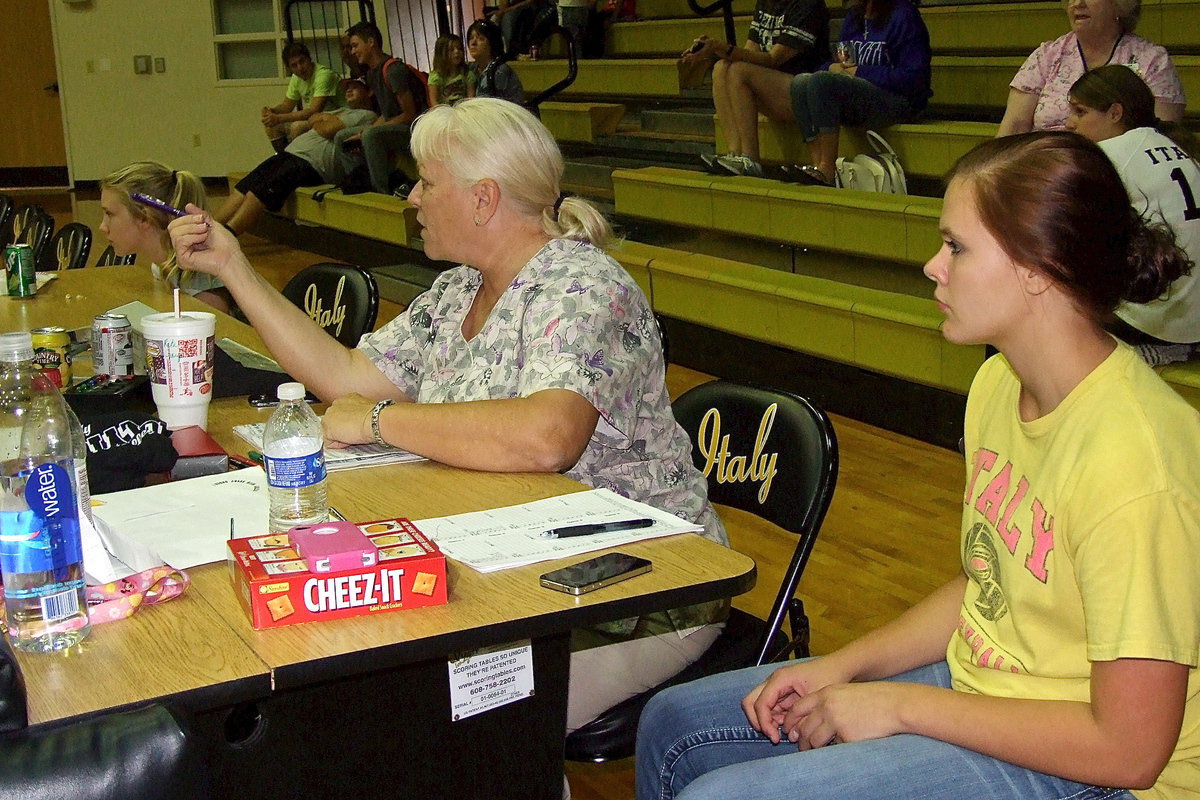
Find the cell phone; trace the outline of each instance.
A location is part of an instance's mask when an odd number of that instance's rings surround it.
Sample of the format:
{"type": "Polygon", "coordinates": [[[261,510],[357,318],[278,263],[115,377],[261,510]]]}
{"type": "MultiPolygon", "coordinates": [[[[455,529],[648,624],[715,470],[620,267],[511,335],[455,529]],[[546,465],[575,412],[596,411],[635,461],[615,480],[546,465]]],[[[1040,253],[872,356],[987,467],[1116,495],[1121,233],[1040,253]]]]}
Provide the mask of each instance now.
{"type": "Polygon", "coordinates": [[[378,562],[379,552],[375,544],[353,523],[342,521],[335,521],[309,526],[297,526],[290,529],[287,534],[293,546],[304,560],[313,573],[322,573],[374,566],[378,562]]]}
{"type": "MultiPolygon", "coordinates": [[[[255,407],[272,407],[278,405],[279,401],[275,394],[271,393],[261,393],[248,396],[247,400],[249,404],[255,407]]],[[[320,402],[319,398],[307,391],[304,400],[311,404],[320,402]]]]}
{"type": "Polygon", "coordinates": [[[648,559],[637,557],[622,553],[609,553],[540,575],[540,584],[545,587],[577,596],[650,571],[653,565],[648,559]]]}

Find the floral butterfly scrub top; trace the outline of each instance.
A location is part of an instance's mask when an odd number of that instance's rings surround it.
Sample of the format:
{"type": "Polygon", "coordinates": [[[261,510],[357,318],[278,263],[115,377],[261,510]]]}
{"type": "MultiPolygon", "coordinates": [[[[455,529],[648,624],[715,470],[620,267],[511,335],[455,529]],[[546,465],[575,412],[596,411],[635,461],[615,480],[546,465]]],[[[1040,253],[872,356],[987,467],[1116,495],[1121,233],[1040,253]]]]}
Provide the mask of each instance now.
{"type": "MultiPolygon", "coordinates": [[[[581,459],[565,474],[591,487],[610,489],[622,495],[683,516],[705,527],[705,537],[728,546],[725,531],[707,499],[705,479],[692,463],[689,438],[673,417],[665,384],[665,372],[657,326],[647,299],[629,274],[602,250],[588,243],[555,238],[528,261],[498,301],[478,334],[467,342],[461,328],[483,278],[477,270],[464,265],[441,273],[429,291],[416,298],[405,312],[361,341],[358,348],[406,395],[417,402],[456,402],[524,397],[545,389],[567,389],[587,398],[601,415],[581,459]]],[[[671,612],[676,629],[711,620],[679,618],[679,612],[671,612]]]]}

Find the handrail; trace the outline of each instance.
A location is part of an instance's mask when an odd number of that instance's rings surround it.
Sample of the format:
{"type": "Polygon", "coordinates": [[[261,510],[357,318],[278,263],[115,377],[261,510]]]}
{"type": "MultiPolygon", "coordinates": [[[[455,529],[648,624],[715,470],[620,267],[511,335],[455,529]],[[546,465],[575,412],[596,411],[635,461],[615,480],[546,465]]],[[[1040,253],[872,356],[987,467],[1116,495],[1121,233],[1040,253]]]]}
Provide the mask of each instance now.
{"type": "Polygon", "coordinates": [[[541,40],[544,41],[554,34],[561,33],[565,39],[567,44],[568,71],[566,76],[551,86],[546,88],[524,104],[531,111],[540,118],[539,105],[573,84],[577,77],[578,69],[578,43],[568,30],[556,23],[541,40]]]}
{"type": "Polygon", "coordinates": [[[713,10],[722,9],[726,43],[732,45],[737,45],[732,8],[732,0],[715,0],[707,6],[700,6],[696,0],[687,0],[688,5],[697,16],[708,16],[713,10]]]}
{"type": "MultiPolygon", "coordinates": [[[[372,0],[356,0],[360,19],[351,23],[351,7],[355,0],[340,0],[346,19],[339,19],[336,4],[331,26],[329,12],[331,3],[326,0],[288,0],[284,8],[284,19],[288,43],[296,42],[296,27],[300,28],[302,33],[307,30],[315,35],[315,31],[344,30],[359,20],[375,24],[375,12],[372,0]],[[293,9],[301,6],[308,6],[308,26],[306,26],[298,8],[295,17],[296,26],[293,22],[293,9]],[[317,13],[321,22],[317,25],[317,13]]],[[[340,59],[340,42],[336,39],[330,40],[321,35],[312,42],[313,58],[333,68],[338,63],[333,59],[336,54],[340,59]],[[335,45],[339,47],[339,52],[335,53],[332,49],[335,45]]],[[[337,72],[345,74],[344,64],[337,72]]]]}
{"type": "Polygon", "coordinates": [[[523,104],[527,108],[540,117],[539,108],[540,104],[573,84],[577,77],[578,69],[579,45],[569,30],[558,24],[557,17],[553,7],[539,12],[527,36],[511,43],[509,49],[499,58],[492,61],[484,72],[494,85],[494,73],[500,63],[514,60],[520,50],[531,43],[536,43],[540,46],[555,34],[561,34],[566,41],[568,68],[566,76],[554,84],[548,87],[523,104]]]}

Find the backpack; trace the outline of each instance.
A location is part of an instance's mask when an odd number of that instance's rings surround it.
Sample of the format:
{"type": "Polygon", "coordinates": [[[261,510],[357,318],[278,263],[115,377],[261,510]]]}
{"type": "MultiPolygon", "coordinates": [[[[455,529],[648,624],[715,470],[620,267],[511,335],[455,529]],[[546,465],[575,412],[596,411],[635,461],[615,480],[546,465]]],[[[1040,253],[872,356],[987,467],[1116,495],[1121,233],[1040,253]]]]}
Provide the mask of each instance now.
{"type": "Polygon", "coordinates": [[[837,183],[841,187],[891,194],[907,194],[906,180],[903,169],[893,148],[875,131],[867,131],[867,139],[875,151],[875,155],[859,154],[850,159],[838,158],[836,162],[837,183]]]}
{"type": "Polygon", "coordinates": [[[409,91],[413,94],[418,114],[428,109],[428,74],[393,56],[387,59],[381,67],[380,75],[383,83],[394,94],[398,90],[387,81],[387,70],[393,63],[400,62],[408,69],[410,78],[415,78],[422,88],[418,95],[410,84],[409,91]]]}

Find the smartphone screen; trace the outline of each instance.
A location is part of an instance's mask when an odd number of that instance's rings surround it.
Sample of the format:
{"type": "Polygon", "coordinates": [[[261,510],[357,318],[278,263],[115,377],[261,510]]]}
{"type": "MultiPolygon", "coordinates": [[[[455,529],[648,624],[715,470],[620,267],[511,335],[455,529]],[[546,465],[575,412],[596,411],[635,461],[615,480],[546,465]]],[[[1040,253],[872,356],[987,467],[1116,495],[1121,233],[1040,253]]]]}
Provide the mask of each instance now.
{"type": "Polygon", "coordinates": [[[649,560],[622,553],[609,553],[598,557],[543,574],[540,578],[540,584],[545,587],[575,595],[579,595],[650,571],[652,565],[649,560]]]}

